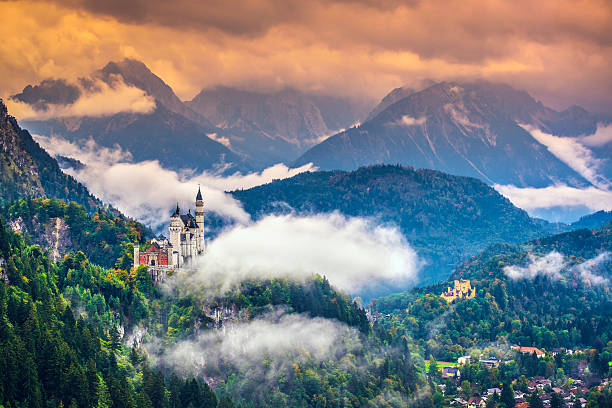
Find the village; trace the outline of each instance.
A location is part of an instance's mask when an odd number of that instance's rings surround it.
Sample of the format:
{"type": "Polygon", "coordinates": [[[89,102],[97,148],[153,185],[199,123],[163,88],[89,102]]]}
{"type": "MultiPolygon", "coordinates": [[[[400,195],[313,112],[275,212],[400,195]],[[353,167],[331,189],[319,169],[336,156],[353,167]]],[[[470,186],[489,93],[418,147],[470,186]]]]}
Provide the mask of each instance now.
{"type": "Polygon", "coordinates": [[[534,360],[547,366],[551,360],[561,361],[571,359],[572,372],[567,375],[559,371],[550,376],[537,375],[531,376],[522,375],[511,383],[511,394],[516,408],[533,408],[535,394],[544,408],[569,407],[584,408],[586,404],[585,394],[594,389],[601,390],[612,386],[612,378],[598,378],[590,373],[588,361],[592,361],[595,349],[573,349],[557,348],[547,351],[532,347],[512,345],[502,358],[489,357],[482,354],[476,358],[472,355],[460,356],[456,362],[435,362],[439,371],[430,367],[428,375],[445,398],[447,405],[470,408],[484,408],[500,401],[504,392],[502,384],[487,388],[473,378],[473,371],[513,369],[520,365],[520,360],[526,361],[534,360]],[[469,370],[470,376],[462,374],[469,370]]]}

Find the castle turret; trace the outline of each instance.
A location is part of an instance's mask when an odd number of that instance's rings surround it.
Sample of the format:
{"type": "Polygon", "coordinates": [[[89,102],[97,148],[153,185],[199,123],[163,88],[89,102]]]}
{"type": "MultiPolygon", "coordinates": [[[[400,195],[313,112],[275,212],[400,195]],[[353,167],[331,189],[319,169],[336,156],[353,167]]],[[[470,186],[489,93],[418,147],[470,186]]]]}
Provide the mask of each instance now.
{"type": "Polygon", "coordinates": [[[180,267],[181,265],[179,264],[181,257],[181,252],[180,254],[181,246],[181,242],[180,238],[182,226],[180,215],[181,214],[180,209],[177,202],[176,208],[170,219],[169,234],[169,241],[175,251],[179,251],[176,257],[173,256],[173,261],[176,259],[177,262],[173,262],[174,266],[180,267]]]}
{"type": "Polygon", "coordinates": [[[203,198],[201,192],[200,187],[198,187],[198,191],[196,197],[196,223],[198,227],[198,230],[196,234],[196,242],[197,252],[199,253],[203,252],[205,248],[204,233],[204,205],[203,198]]]}
{"type": "Polygon", "coordinates": [[[134,245],[134,254],[133,265],[135,268],[139,266],[139,244],[136,242],[134,245]]]}

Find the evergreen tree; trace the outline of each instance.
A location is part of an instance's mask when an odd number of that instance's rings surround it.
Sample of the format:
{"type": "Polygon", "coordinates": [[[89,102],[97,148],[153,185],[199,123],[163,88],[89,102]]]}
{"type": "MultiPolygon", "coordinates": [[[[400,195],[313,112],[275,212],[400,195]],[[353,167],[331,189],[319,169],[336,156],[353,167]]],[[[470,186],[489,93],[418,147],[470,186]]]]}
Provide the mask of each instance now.
{"type": "Polygon", "coordinates": [[[514,396],[514,392],[512,386],[509,382],[505,382],[502,387],[500,402],[504,404],[507,408],[511,408],[515,406],[516,402],[514,396]]]}

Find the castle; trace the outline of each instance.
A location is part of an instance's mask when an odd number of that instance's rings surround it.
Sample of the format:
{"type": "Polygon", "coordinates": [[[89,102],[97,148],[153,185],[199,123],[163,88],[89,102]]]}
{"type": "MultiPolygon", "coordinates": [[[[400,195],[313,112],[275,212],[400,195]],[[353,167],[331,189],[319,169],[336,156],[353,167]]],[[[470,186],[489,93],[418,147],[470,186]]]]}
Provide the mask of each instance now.
{"type": "Polygon", "coordinates": [[[465,299],[470,299],[475,297],[475,293],[476,289],[471,287],[470,280],[459,279],[461,280],[454,280],[454,288],[448,287],[447,291],[441,294],[441,297],[449,303],[451,303],[458,299],[462,300],[465,299]]]}
{"type": "Polygon", "coordinates": [[[189,211],[185,214],[181,213],[178,203],[170,218],[169,233],[169,239],[162,236],[151,240],[151,244],[143,253],[140,249],[137,243],[134,247],[134,267],[141,265],[148,265],[154,281],[162,281],[169,270],[174,270],[189,267],[195,257],[203,253],[205,249],[204,232],[204,204],[200,188],[198,188],[195,203],[196,207],[195,216],[189,211]]]}

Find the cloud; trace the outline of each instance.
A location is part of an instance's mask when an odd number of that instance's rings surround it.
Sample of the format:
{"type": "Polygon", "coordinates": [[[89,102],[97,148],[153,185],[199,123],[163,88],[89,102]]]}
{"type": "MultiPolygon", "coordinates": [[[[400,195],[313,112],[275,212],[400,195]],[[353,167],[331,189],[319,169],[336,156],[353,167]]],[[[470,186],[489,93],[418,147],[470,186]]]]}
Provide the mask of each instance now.
{"type": "Polygon", "coordinates": [[[222,85],[256,89],[280,89],[288,86],[307,91],[379,100],[389,90],[403,85],[415,86],[424,79],[445,80],[485,79],[506,82],[530,91],[539,99],[559,107],[577,104],[610,112],[612,78],[609,74],[609,62],[612,55],[610,27],[612,16],[610,3],[602,0],[587,0],[579,4],[570,0],[517,1],[513,2],[454,1],[433,0],[429,2],[316,0],[307,2],[270,0],[233,2],[180,0],[171,4],[159,1],[135,2],[65,0],[59,1],[0,2],[0,12],[5,18],[0,30],[4,45],[0,49],[0,89],[10,92],[49,77],[77,77],[90,72],[110,61],[129,57],[141,60],[172,86],[183,99],[190,99],[202,89],[222,85]]]}
{"type": "Polygon", "coordinates": [[[422,125],[427,121],[427,117],[425,116],[417,118],[414,118],[407,115],[403,115],[401,119],[398,123],[399,125],[408,126],[418,126],[422,125]]]}
{"type": "Polygon", "coordinates": [[[558,207],[579,207],[583,206],[593,211],[605,210],[608,211],[612,210],[612,192],[594,187],[580,188],[571,187],[563,184],[559,184],[542,188],[522,188],[511,185],[494,185],[495,189],[510,200],[516,206],[528,211],[558,207]]]}
{"type": "MultiPolygon", "coordinates": [[[[606,189],[610,187],[610,181],[599,174],[599,170],[604,162],[600,159],[596,158],[591,150],[575,138],[555,136],[544,132],[530,125],[520,125],[527,131],[540,143],[546,146],[549,151],[595,186],[606,189]]],[[[600,140],[602,136],[596,134],[593,140],[600,140]]]]}
{"type": "Polygon", "coordinates": [[[575,272],[584,281],[592,285],[604,285],[609,283],[609,279],[601,276],[594,273],[601,265],[610,260],[610,252],[604,252],[593,258],[578,264],[571,267],[569,263],[561,253],[553,251],[542,257],[537,257],[532,254],[528,254],[529,263],[525,266],[510,265],[503,268],[504,273],[511,279],[515,280],[524,279],[533,279],[539,276],[546,276],[554,280],[558,280],[562,278],[561,271],[566,270],[575,272]]]}
{"type": "MultiPolygon", "coordinates": [[[[346,349],[342,341],[342,336],[360,337],[356,331],[339,322],[321,318],[313,318],[297,314],[272,313],[250,321],[226,324],[222,330],[218,330],[201,332],[195,339],[180,341],[158,357],[157,364],[171,367],[178,372],[193,374],[210,375],[220,371],[218,366],[230,364],[243,372],[255,370],[259,372],[259,379],[266,382],[271,380],[282,371],[293,370],[293,364],[304,360],[306,355],[317,361],[335,360],[338,354],[346,353],[346,349]],[[266,367],[264,360],[270,364],[266,367]]],[[[157,353],[155,342],[147,345],[150,352],[157,353]]]]}
{"type": "Polygon", "coordinates": [[[185,209],[192,207],[197,189],[200,183],[207,210],[240,223],[247,223],[250,219],[249,215],[242,209],[241,204],[230,195],[224,192],[242,188],[248,188],[267,183],[273,180],[290,177],[313,168],[311,164],[296,168],[289,168],[281,163],[267,168],[261,172],[245,174],[238,173],[228,176],[224,176],[206,171],[199,174],[188,172],[179,173],[163,168],[158,161],[130,162],[131,154],[118,148],[114,149],[101,148],[91,140],[81,146],[56,137],[35,136],[36,140],[51,154],[59,154],[78,159],[86,165],[81,169],[70,169],[66,171],[86,186],[96,196],[117,208],[124,213],[157,228],[168,222],[171,211],[177,202],[185,209]]]}
{"type": "Polygon", "coordinates": [[[107,116],[122,112],[137,113],[148,113],[155,109],[155,100],[141,89],[126,85],[122,80],[116,80],[110,85],[98,79],[90,89],[81,89],[81,94],[74,102],[67,104],[46,104],[44,109],[12,98],[6,100],[7,107],[14,116],[21,120],[46,120],[52,118],[59,118],[77,116],[83,116],[96,117],[107,116]]]}
{"type": "Polygon", "coordinates": [[[609,284],[609,279],[594,273],[601,265],[610,260],[611,256],[611,252],[603,252],[594,258],[587,260],[580,264],[574,267],[575,271],[579,273],[583,280],[588,282],[593,285],[604,285],[609,284]]]}
{"type": "Polygon", "coordinates": [[[532,254],[528,255],[529,262],[527,266],[519,266],[515,265],[507,266],[503,268],[504,273],[511,279],[515,280],[524,279],[533,279],[539,276],[546,276],[554,280],[558,280],[562,277],[560,271],[566,267],[566,263],[563,255],[555,251],[553,251],[542,257],[537,257],[532,254]]]}
{"type": "Polygon", "coordinates": [[[599,122],[595,133],[591,135],[586,135],[579,138],[580,142],[586,146],[597,147],[602,146],[608,143],[612,142],[612,124],[605,125],[599,122]]]}
{"type": "Polygon", "coordinates": [[[208,133],[207,136],[211,139],[220,143],[229,148],[231,148],[231,143],[229,138],[224,136],[218,136],[217,133],[208,133]]]}
{"type": "Polygon", "coordinates": [[[178,281],[193,289],[218,290],[222,293],[242,281],[252,279],[285,278],[302,281],[316,274],[326,276],[333,285],[346,292],[353,293],[379,289],[385,285],[396,286],[414,283],[422,263],[417,254],[396,228],[377,225],[368,219],[346,217],[337,213],[328,214],[300,217],[292,215],[271,215],[249,225],[239,225],[222,233],[207,246],[205,255],[200,258],[195,271],[178,275],[178,281]]]}

